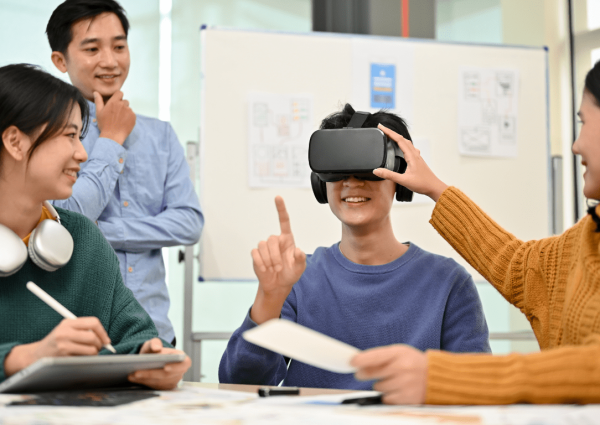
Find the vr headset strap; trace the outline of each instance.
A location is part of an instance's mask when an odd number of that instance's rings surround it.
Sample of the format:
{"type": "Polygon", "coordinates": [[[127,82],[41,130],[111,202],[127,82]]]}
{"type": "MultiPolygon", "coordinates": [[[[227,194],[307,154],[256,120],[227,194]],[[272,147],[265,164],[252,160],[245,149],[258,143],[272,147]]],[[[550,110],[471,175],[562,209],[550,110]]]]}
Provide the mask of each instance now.
{"type": "Polygon", "coordinates": [[[351,118],[351,119],[346,128],[362,128],[363,125],[367,118],[369,117],[370,113],[364,112],[360,112],[356,111],[351,118]]]}

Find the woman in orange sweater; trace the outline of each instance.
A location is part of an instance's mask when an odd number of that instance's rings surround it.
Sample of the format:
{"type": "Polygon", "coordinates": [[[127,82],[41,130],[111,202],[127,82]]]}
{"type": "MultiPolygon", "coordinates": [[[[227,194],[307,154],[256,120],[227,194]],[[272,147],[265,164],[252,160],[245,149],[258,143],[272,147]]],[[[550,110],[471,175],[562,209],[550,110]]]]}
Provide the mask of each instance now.
{"type": "MultiPolygon", "coordinates": [[[[541,348],[541,353],[498,356],[475,354],[455,354],[438,351],[421,352],[409,346],[395,345],[363,351],[352,360],[357,369],[357,379],[377,379],[374,389],[384,392],[384,402],[392,404],[426,403],[433,404],[505,404],[525,402],[532,403],[600,403],[600,218],[600,205],[588,209],[589,214],[561,235],[535,241],[523,242],[504,230],[457,188],[449,187],[436,177],[410,142],[386,128],[381,128],[387,135],[398,143],[405,155],[408,165],[404,175],[378,168],[374,173],[432,198],[436,203],[430,222],[443,237],[511,303],[519,308],[529,320],[541,348]]],[[[584,194],[589,200],[600,200],[600,61],[586,76],[584,94],[578,115],[582,122],[581,133],[571,150],[582,157],[582,164],[586,166],[584,194]]]]}

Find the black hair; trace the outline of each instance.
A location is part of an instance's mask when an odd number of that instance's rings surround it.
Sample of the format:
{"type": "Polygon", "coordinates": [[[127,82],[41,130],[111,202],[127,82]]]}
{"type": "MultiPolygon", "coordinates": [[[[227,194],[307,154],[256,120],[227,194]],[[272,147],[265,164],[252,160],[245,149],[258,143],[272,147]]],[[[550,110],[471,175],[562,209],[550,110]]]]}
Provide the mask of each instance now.
{"type": "MultiPolygon", "coordinates": [[[[370,114],[364,123],[362,128],[376,128],[379,123],[401,135],[405,138],[412,141],[408,128],[404,120],[397,115],[383,110],[381,110],[375,113],[370,114]]],[[[355,112],[354,108],[347,102],[341,112],[336,112],[328,116],[321,121],[320,129],[339,129],[347,126],[355,112]]]]}
{"type": "Polygon", "coordinates": [[[63,53],[66,57],[68,46],[72,40],[72,27],[74,23],[86,19],[92,19],[101,14],[106,12],[113,13],[117,16],[121,23],[126,36],[128,35],[129,23],[124,10],[120,4],[113,0],[66,0],[54,10],[49,20],[46,28],[46,32],[51,49],[63,53]]]}
{"type": "MultiPolygon", "coordinates": [[[[68,124],[68,119],[75,105],[79,105],[82,117],[82,136],[86,131],[88,126],[89,108],[87,102],[77,88],[49,74],[36,66],[28,64],[12,64],[0,68],[0,138],[8,127],[14,126],[31,138],[35,138],[28,153],[29,158],[33,154],[34,150],[47,140],[61,132],[68,124]],[[40,132],[42,125],[46,125],[44,129],[40,132]]],[[[4,145],[0,143],[0,151],[4,145]]]]}
{"type": "Polygon", "coordinates": [[[585,80],[585,88],[589,93],[593,95],[596,105],[600,107],[600,60],[594,66],[587,74],[585,80]]]}

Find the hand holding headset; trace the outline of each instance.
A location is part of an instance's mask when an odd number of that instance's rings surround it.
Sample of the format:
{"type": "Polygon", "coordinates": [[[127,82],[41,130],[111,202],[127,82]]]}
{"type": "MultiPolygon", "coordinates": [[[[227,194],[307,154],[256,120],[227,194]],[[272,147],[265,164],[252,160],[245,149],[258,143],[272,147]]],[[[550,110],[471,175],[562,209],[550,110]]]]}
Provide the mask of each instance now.
{"type": "MultiPolygon", "coordinates": [[[[397,143],[391,140],[378,128],[361,128],[370,114],[365,112],[355,112],[347,127],[339,129],[325,129],[315,131],[311,136],[309,144],[309,163],[311,170],[311,185],[317,201],[322,204],[328,203],[327,197],[326,182],[336,182],[353,175],[357,179],[376,181],[384,180],[371,172],[377,168],[383,168],[400,173],[405,173],[407,166],[404,155],[397,143]]],[[[396,184],[396,199],[401,202],[412,202],[413,192],[403,186],[396,184]]]]}

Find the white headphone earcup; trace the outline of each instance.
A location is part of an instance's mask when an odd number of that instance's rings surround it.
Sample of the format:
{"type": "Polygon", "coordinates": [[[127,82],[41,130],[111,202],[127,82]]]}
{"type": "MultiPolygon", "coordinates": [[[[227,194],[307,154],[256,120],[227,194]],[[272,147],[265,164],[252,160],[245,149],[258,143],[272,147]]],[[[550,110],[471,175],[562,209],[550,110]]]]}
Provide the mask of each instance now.
{"type": "Polygon", "coordinates": [[[51,272],[56,270],[66,265],[72,256],[74,244],[71,234],[60,224],[52,220],[44,220],[32,231],[28,246],[28,252],[31,259],[36,265],[44,270],[51,272]]]}
{"type": "Polygon", "coordinates": [[[0,277],[7,277],[19,271],[25,263],[27,259],[27,250],[26,246],[23,242],[12,230],[5,226],[0,224],[0,277]]]}

